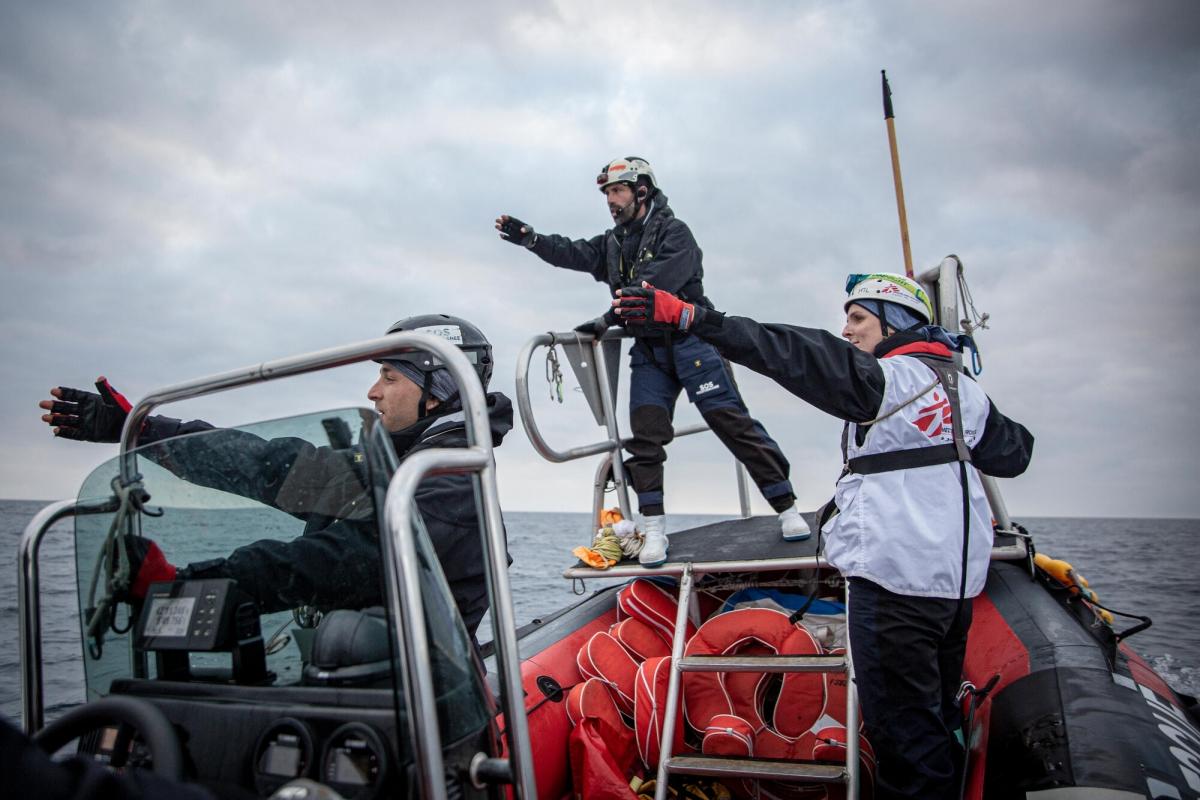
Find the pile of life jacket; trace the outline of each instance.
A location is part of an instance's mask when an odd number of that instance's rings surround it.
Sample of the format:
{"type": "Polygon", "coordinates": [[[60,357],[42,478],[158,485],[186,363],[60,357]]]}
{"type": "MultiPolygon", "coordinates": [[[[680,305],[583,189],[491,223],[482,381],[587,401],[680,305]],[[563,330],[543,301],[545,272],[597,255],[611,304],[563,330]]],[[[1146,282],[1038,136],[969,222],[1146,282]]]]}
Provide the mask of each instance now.
{"type": "MultiPolygon", "coordinates": [[[[683,672],[682,695],[671,754],[699,752],[705,755],[845,763],[847,735],[845,721],[847,682],[845,673],[683,672]]],[[[572,688],[567,699],[567,713],[573,725],[598,730],[611,753],[628,753],[631,735],[638,759],[652,777],[657,768],[663,734],[677,604],[675,596],[656,581],[638,578],[618,592],[618,621],[607,631],[595,633],[578,652],[577,665],[584,680],[572,688]]],[[[762,590],[749,590],[755,594],[738,593],[699,626],[687,620],[685,655],[818,655],[844,652],[844,612],[841,605],[818,600],[811,613],[797,623],[762,590]]],[[[726,783],[737,796],[756,798],[836,798],[845,793],[843,787],[749,780],[726,783]]],[[[870,798],[874,771],[874,755],[859,726],[861,796],[870,798]]]]}

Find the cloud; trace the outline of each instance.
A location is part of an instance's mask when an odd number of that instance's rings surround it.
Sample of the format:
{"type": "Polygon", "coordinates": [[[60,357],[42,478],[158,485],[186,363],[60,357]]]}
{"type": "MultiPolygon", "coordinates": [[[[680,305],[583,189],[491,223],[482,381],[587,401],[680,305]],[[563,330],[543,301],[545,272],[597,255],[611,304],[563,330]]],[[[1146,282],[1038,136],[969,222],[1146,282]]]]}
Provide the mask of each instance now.
{"type": "MultiPolygon", "coordinates": [[[[1017,514],[1200,514],[1191,485],[1199,430],[1187,402],[1199,382],[1187,324],[1200,300],[1195,284],[1200,163],[1196,158],[1199,13],[1193,3],[1017,3],[772,4],[551,2],[407,8],[371,3],[336,9],[310,2],[173,6],[130,0],[113,4],[9,4],[0,13],[0,348],[8,390],[0,401],[0,432],[11,445],[0,473],[0,495],[39,498],[68,495],[107,450],[52,441],[33,414],[49,385],[85,385],[103,371],[135,397],[161,385],[376,335],[393,320],[417,311],[443,310],[475,320],[497,344],[496,388],[511,394],[519,347],[536,332],[567,329],[602,310],[606,291],[587,277],[553,269],[497,239],[490,222],[501,211],[576,238],[600,233],[607,221],[593,175],[611,157],[634,153],[650,158],[677,213],[692,227],[705,253],[706,291],[727,312],[839,330],[841,282],[849,271],[901,268],[894,195],[879,98],[879,68],[891,76],[913,251],[919,269],[958,252],[991,327],[980,334],[985,384],[1002,409],[1032,428],[1039,441],[1031,474],[1005,486],[1017,514]]],[[[752,411],[784,446],[806,503],[822,502],[837,471],[837,424],[756,375],[741,377],[752,411]]],[[[164,409],[228,424],[364,400],[370,366],[164,409]]],[[[500,452],[502,499],[512,509],[587,510],[594,462],[546,465],[516,431],[500,452]]],[[[678,510],[728,511],[734,504],[704,483],[729,460],[715,442],[673,444],[667,484],[678,510]]],[[[546,434],[565,447],[599,435],[576,393],[568,392],[568,410],[544,408],[546,434]]],[[[543,353],[530,368],[540,385],[543,353]]]]}

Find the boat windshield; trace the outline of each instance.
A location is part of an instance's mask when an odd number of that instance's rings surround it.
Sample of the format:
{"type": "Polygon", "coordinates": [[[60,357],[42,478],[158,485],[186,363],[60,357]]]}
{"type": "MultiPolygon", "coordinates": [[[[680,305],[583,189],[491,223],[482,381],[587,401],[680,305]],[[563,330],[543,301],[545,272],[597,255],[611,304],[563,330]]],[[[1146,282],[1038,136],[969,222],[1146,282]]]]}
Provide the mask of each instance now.
{"type": "MultiPolygon", "coordinates": [[[[76,516],[76,555],[88,701],[109,694],[114,680],[127,679],[262,686],[264,692],[281,687],[387,687],[403,685],[393,624],[387,612],[380,534],[384,496],[397,461],[389,437],[371,409],[347,409],[190,434],[140,446],[134,453],[142,498],[121,508],[114,489],[120,458],[104,463],[87,478],[79,494],[80,506],[104,507],[104,511],[76,516]],[[151,540],[176,570],[176,581],[152,584],[143,602],[121,595],[105,609],[107,589],[125,561],[120,538],[134,563],[151,540]]],[[[479,724],[485,713],[485,697],[470,642],[420,518],[414,521],[430,656],[445,733],[479,724]]],[[[169,578],[150,552],[143,559],[142,569],[169,578]]]]}

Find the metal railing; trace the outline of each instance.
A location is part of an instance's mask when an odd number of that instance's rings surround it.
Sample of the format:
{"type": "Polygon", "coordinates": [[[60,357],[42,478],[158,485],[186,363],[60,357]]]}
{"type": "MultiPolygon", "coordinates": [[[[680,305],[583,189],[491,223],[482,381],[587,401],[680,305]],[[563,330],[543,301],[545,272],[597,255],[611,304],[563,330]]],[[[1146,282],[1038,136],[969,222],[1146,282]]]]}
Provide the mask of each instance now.
{"type": "MultiPolygon", "coordinates": [[[[959,299],[959,281],[963,271],[963,266],[959,258],[953,254],[945,257],[938,266],[925,271],[917,278],[921,283],[934,290],[933,295],[937,301],[937,324],[954,334],[962,333],[959,299]]],[[[1013,532],[1011,518],[995,477],[978,473],[988,501],[998,530],[1007,533],[1013,532]]],[[[954,353],[955,366],[962,370],[962,353],[954,353]]],[[[1019,555],[1014,558],[1024,557],[1025,549],[1022,542],[1019,555]]]]}
{"type": "MultiPolygon", "coordinates": [[[[478,473],[482,490],[484,551],[488,560],[487,582],[496,638],[502,709],[505,715],[513,782],[519,798],[536,798],[531,750],[525,714],[513,609],[485,395],[474,369],[460,349],[445,340],[420,333],[402,332],[384,337],[272,361],[174,385],[149,393],[132,408],[121,434],[120,479],[126,486],[137,480],[135,449],[144,420],[160,405],[249,385],[385,357],[403,351],[428,351],[440,358],[457,382],[465,416],[468,447],[427,449],[403,461],[387,490],[383,520],[385,567],[390,584],[389,605],[398,642],[402,640],[409,733],[414,745],[418,783],[425,797],[440,800],[447,797],[432,671],[430,667],[414,539],[415,489],[423,476],[434,473],[478,473]]],[[[21,541],[20,600],[22,682],[27,732],[34,733],[42,723],[42,688],[37,553],[43,534],[56,520],[84,512],[69,500],[44,508],[27,527],[21,541]]]]}
{"type": "MultiPolygon", "coordinates": [[[[617,490],[617,500],[622,514],[627,520],[632,518],[628,481],[620,453],[630,437],[622,437],[616,413],[617,375],[616,364],[619,360],[621,340],[632,336],[621,328],[612,328],[599,338],[576,332],[552,332],[535,336],[524,345],[517,359],[516,386],[518,409],[526,433],[536,452],[551,463],[561,463],[599,454],[606,456],[597,469],[594,485],[592,520],[597,519],[602,506],[607,475],[610,469],[617,490]],[[606,429],[606,439],[560,451],[549,445],[541,434],[532,408],[529,386],[529,369],[533,354],[538,347],[554,348],[560,344],[563,348],[597,422],[606,429]]],[[[744,467],[734,459],[741,517],[750,517],[748,482],[744,467]]],[[[710,430],[707,424],[697,423],[675,429],[674,439],[710,430]]]]}

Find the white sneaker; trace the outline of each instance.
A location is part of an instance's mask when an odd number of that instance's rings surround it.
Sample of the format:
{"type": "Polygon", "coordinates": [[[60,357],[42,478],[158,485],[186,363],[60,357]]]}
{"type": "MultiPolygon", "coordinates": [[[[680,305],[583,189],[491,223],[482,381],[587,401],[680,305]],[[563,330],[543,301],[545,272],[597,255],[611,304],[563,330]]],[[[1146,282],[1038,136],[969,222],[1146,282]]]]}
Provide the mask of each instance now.
{"type": "Polygon", "coordinates": [[[811,536],[811,530],[796,506],[787,509],[779,514],[782,537],[785,541],[801,541],[807,539],[811,536]]]}
{"type": "Polygon", "coordinates": [[[665,515],[643,517],[643,525],[644,543],[639,555],[639,563],[646,567],[655,567],[665,563],[668,546],[665,515]]]}

